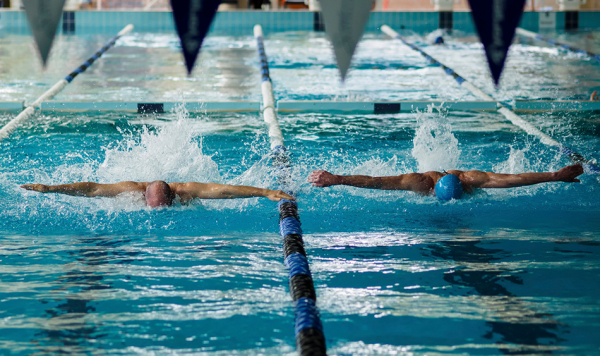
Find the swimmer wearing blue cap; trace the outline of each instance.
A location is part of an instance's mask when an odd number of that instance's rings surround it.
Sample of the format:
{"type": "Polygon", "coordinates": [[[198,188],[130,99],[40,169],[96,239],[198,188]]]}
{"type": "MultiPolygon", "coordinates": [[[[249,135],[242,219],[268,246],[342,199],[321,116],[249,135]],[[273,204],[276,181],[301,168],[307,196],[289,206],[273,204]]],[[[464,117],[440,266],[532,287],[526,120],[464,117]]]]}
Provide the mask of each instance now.
{"type": "Polygon", "coordinates": [[[558,182],[577,183],[581,181],[575,178],[584,173],[583,167],[577,164],[564,167],[558,171],[554,172],[503,174],[491,172],[451,170],[447,172],[430,171],[423,173],[413,173],[384,177],[375,177],[360,175],[335,175],[323,170],[314,171],[308,176],[308,181],[316,187],[327,187],[337,185],[345,185],[363,188],[389,190],[408,190],[424,195],[434,195],[443,200],[460,199],[464,193],[472,193],[475,188],[507,188],[524,186],[548,182],[558,182]]]}

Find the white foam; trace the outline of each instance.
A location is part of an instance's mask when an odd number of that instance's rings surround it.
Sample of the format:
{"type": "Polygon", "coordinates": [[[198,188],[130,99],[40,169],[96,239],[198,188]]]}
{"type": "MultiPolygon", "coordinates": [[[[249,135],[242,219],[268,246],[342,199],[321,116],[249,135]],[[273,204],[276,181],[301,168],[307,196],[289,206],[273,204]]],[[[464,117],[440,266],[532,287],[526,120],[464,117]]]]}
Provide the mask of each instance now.
{"type": "Polygon", "coordinates": [[[528,148],[521,149],[521,150],[511,147],[508,159],[506,161],[498,163],[493,167],[493,171],[497,173],[516,174],[525,172],[532,171],[531,164],[524,154],[528,151],[528,148]]]}
{"type": "Polygon", "coordinates": [[[197,130],[189,119],[188,113],[181,104],[176,111],[177,120],[160,127],[155,131],[151,131],[145,125],[141,134],[133,133],[126,134],[124,139],[117,143],[112,147],[106,149],[104,162],[97,168],[96,177],[99,181],[112,182],[127,180],[140,181],[146,181],[163,180],[169,182],[184,182],[188,181],[211,182],[221,182],[217,164],[212,160],[211,156],[203,154],[202,141],[197,130]]]}
{"type": "Polygon", "coordinates": [[[444,37],[448,36],[448,32],[444,29],[437,29],[427,35],[426,35],[425,39],[426,43],[430,44],[434,44],[436,39],[439,37],[444,37]]]}
{"type": "Polygon", "coordinates": [[[430,106],[427,113],[420,113],[419,118],[419,126],[416,131],[413,141],[413,147],[411,154],[417,160],[418,172],[451,170],[459,168],[461,151],[459,148],[459,142],[452,133],[451,126],[445,113],[440,110],[435,114],[430,106]]]}

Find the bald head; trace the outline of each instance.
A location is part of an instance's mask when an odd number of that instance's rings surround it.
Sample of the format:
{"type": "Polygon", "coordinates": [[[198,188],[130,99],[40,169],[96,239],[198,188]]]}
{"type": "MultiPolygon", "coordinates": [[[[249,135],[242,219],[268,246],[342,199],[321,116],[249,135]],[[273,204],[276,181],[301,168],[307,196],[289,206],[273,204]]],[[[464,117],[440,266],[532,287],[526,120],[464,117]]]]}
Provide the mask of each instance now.
{"type": "Polygon", "coordinates": [[[166,182],[162,181],[154,181],[147,186],[145,194],[146,201],[149,206],[153,207],[166,206],[171,206],[174,196],[169,186],[166,182]]]}

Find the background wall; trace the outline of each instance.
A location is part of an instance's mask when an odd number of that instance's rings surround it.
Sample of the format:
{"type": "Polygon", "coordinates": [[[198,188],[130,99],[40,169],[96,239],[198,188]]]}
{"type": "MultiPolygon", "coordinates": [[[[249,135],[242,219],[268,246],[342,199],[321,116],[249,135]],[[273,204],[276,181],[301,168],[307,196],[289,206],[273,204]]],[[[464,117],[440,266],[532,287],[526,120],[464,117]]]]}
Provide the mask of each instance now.
{"type": "MultiPolygon", "coordinates": [[[[170,4],[169,0],[67,0],[66,7],[70,10],[127,9],[132,10],[170,10],[170,4]]],[[[434,8],[430,0],[374,0],[381,4],[381,10],[398,11],[433,11],[434,8]]],[[[526,4],[526,11],[539,11],[543,8],[558,11],[558,0],[528,0],[526,4]]],[[[581,11],[592,10],[600,10],[600,0],[585,0],[587,4],[581,5],[581,11]]],[[[454,11],[469,11],[468,0],[458,0],[458,4],[455,4],[454,11]]],[[[251,2],[248,0],[237,0],[238,6],[237,8],[246,9],[251,2]]],[[[270,0],[279,2],[281,9],[286,1],[296,4],[302,3],[302,0],[270,0]]],[[[22,0],[11,0],[9,5],[13,8],[18,9],[21,5],[22,0]]],[[[235,4],[236,0],[224,0],[223,2],[235,4]]],[[[227,7],[231,10],[231,5],[227,7]]],[[[260,0],[266,2],[269,0],[260,0]]]]}
{"type": "MultiPolygon", "coordinates": [[[[420,11],[429,10],[433,11],[434,8],[430,0],[381,0],[384,9],[386,9],[386,3],[387,5],[387,10],[400,11],[420,11]]],[[[528,0],[526,3],[526,11],[539,11],[543,8],[550,8],[556,12],[558,9],[558,0],[528,0]]],[[[587,0],[585,5],[581,5],[581,10],[600,10],[600,0],[587,0]]],[[[469,11],[468,0],[459,0],[459,3],[454,5],[454,11],[469,11]]]]}

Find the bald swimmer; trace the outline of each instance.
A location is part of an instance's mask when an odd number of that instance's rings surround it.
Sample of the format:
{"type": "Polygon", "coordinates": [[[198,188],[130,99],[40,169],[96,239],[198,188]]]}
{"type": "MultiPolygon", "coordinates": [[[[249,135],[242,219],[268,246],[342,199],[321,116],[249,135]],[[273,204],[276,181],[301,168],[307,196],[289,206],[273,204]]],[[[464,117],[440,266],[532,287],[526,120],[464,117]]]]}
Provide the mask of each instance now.
{"type": "Polygon", "coordinates": [[[124,181],[112,184],[104,184],[89,182],[82,182],[59,185],[29,184],[22,185],[21,188],[42,193],[56,193],[76,196],[95,197],[113,197],[126,192],[134,192],[143,194],[147,205],[151,207],[171,206],[178,196],[180,202],[184,204],[196,198],[203,199],[224,199],[258,197],[265,197],[273,201],[284,199],[294,200],[294,198],[280,190],[273,190],[248,186],[227,185],[214,183],[199,183],[195,182],[181,183],[167,183],[163,181],[145,182],[124,181]]]}

